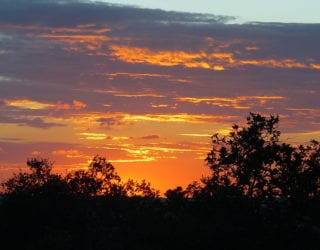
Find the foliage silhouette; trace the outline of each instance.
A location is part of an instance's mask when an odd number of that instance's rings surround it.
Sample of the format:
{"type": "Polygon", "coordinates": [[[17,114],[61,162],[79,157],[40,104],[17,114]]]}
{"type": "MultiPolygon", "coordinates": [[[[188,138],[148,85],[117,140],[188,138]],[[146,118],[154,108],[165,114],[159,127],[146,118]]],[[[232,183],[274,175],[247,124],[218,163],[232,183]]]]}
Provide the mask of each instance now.
{"type": "Polygon", "coordinates": [[[119,192],[119,188],[121,180],[120,176],[116,172],[114,166],[110,163],[104,158],[99,156],[95,156],[89,165],[88,170],[79,170],[69,174],[66,176],[66,180],[69,185],[72,192],[75,193],[79,193],[85,195],[117,195],[119,192]]]}
{"type": "Polygon", "coordinates": [[[279,117],[277,116],[264,117],[259,114],[251,113],[247,120],[247,126],[242,128],[237,125],[233,126],[231,131],[228,136],[220,136],[217,134],[212,135],[212,149],[207,156],[206,161],[212,171],[212,177],[203,180],[206,186],[204,190],[208,189],[213,197],[220,189],[231,191],[235,194],[238,190],[244,195],[250,198],[271,199],[282,198],[294,200],[305,200],[314,197],[319,196],[320,180],[320,151],[319,142],[313,140],[310,145],[305,146],[301,145],[297,147],[279,141],[280,132],[277,128],[279,117]]]}
{"type": "Polygon", "coordinates": [[[57,191],[64,195],[76,195],[91,196],[95,195],[110,196],[120,196],[129,197],[138,196],[142,197],[155,198],[159,196],[159,191],[151,187],[150,183],[143,180],[139,182],[130,179],[126,182],[122,182],[113,165],[107,161],[105,157],[95,156],[89,165],[87,170],[78,170],[70,173],[63,177],[60,175],[52,173],[53,163],[46,159],[31,158],[27,162],[27,167],[29,165],[30,173],[24,172],[20,172],[1,184],[3,189],[3,194],[7,195],[14,195],[21,194],[34,196],[42,193],[47,195],[51,193],[57,193],[57,191]]]}
{"type": "Polygon", "coordinates": [[[98,156],[94,157],[87,170],[79,170],[63,176],[52,173],[53,163],[46,159],[32,158],[27,161],[30,171],[17,173],[10,179],[2,183],[4,197],[0,201],[0,240],[3,246],[10,246],[6,249],[23,249],[36,250],[40,249],[95,250],[114,250],[137,249],[141,250],[180,249],[254,249],[267,250],[271,249],[314,250],[320,239],[320,197],[319,193],[320,167],[320,142],[313,141],[308,145],[293,146],[280,141],[280,132],[277,128],[279,120],[277,116],[264,117],[258,114],[250,113],[245,127],[234,126],[228,136],[213,135],[212,140],[212,147],[205,161],[212,171],[212,175],[191,183],[185,188],[179,187],[167,190],[165,199],[159,197],[159,192],[151,187],[151,184],[144,180],[140,182],[130,180],[123,182],[113,166],[105,158],[98,156]]]}
{"type": "Polygon", "coordinates": [[[59,175],[52,173],[53,162],[52,162],[47,159],[42,159],[32,158],[27,160],[27,165],[32,173],[20,172],[1,184],[3,191],[4,195],[27,195],[31,196],[42,195],[57,195],[64,194],[68,193],[68,187],[63,177],[59,175]]]}

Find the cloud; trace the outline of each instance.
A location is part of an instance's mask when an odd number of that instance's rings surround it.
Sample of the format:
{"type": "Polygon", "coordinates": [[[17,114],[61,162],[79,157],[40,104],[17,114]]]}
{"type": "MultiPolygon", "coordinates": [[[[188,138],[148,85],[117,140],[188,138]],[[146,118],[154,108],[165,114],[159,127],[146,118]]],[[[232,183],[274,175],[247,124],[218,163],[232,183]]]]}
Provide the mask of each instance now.
{"type": "Polygon", "coordinates": [[[46,109],[54,107],[54,105],[52,104],[35,101],[26,99],[22,99],[18,100],[5,100],[6,105],[23,109],[27,109],[36,110],[46,109]]]}
{"type": "Polygon", "coordinates": [[[158,135],[149,135],[145,136],[139,138],[141,139],[148,140],[153,140],[158,139],[161,137],[158,135]]]}
{"type": "Polygon", "coordinates": [[[201,51],[192,53],[183,51],[153,51],[147,48],[132,47],[113,45],[109,46],[112,51],[111,55],[117,57],[121,60],[128,63],[145,63],[155,65],[168,67],[177,66],[183,66],[187,68],[200,68],[218,71],[223,71],[227,68],[235,68],[248,66],[252,66],[274,68],[286,68],[290,69],[292,68],[311,69],[316,70],[320,69],[320,66],[311,62],[300,62],[292,58],[268,59],[270,58],[262,59],[237,59],[233,53],[217,53],[215,52],[209,53],[201,51]]]}
{"type": "Polygon", "coordinates": [[[236,109],[250,109],[254,106],[267,104],[268,102],[272,102],[282,100],[286,99],[285,98],[284,96],[238,96],[233,98],[227,97],[195,97],[197,98],[189,97],[184,97],[176,98],[176,100],[183,102],[188,102],[192,103],[197,104],[203,103],[220,107],[232,107],[236,109]]]}
{"type": "Polygon", "coordinates": [[[110,129],[111,127],[115,126],[120,125],[122,124],[121,119],[121,117],[115,117],[117,118],[111,117],[102,117],[100,118],[99,118],[95,121],[99,122],[101,127],[110,129]]]}
{"type": "Polygon", "coordinates": [[[224,70],[224,66],[219,64],[227,62],[232,64],[234,61],[232,53],[214,53],[210,54],[203,52],[194,53],[190,53],[183,51],[152,51],[146,48],[130,47],[111,45],[110,48],[113,52],[110,54],[117,57],[121,60],[130,63],[146,63],[154,65],[164,66],[168,67],[180,65],[189,68],[198,68],[209,69],[213,70],[220,71],[224,70]]]}
{"type": "Polygon", "coordinates": [[[179,134],[183,136],[196,137],[205,137],[209,138],[213,135],[209,134],[200,134],[196,133],[196,134],[189,133],[187,134],[179,134]]]}
{"type": "Polygon", "coordinates": [[[88,105],[83,102],[77,100],[73,100],[73,108],[77,110],[82,109],[88,107],[86,106],[88,105]]]}
{"type": "Polygon", "coordinates": [[[98,141],[107,139],[107,135],[103,133],[86,132],[85,132],[79,134],[82,136],[87,140],[89,140],[98,141]]]}
{"type": "MultiPolygon", "coordinates": [[[[23,119],[18,120],[18,123],[19,122],[23,124],[21,125],[24,125],[32,127],[41,128],[45,129],[53,127],[57,127],[66,126],[63,124],[51,122],[46,122],[41,118],[34,118],[32,119],[27,119],[23,121],[23,119]]],[[[16,124],[17,122],[17,121],[15,122],[16,124]]]]}
{"type": "Polygon", "coordinates": [[[3,99],[5,100],[0,100],[0,106],[2,101],[5,105],[9,107],[13,107],[24,110],[45,110],[49,109],[62,110],[69,110],[71,109],[78,110],[86,108],[87,104],[81,101],[75,100],[72,101],[72,104],[64,103],[60,101],[56,102],[58,103],[53,103],[43,102],[27,99],[11,99],[13,100],[7,99],[3,99]]]}
{"type": "Polygon", "coordinates": [[[125,97],[130,98],[145,97],[162,98],[166,97],[166,96],[154,93],[150,93],[150,91],[149,91],[145,93],[140,93],[142,92],[136,93],[128,93],[112,90],[104,90],[98,89],[94,91],[98,93],[103,93],[110,94],[117,97],[125,97]]]}
{"type": "Polygon", "coordinates": [[[67,149],[69,150],[62,149],[58,149],[60,150],[55,150],[51,152],[52,155],[57,156],[61,156],[61,155],[66,157],[69,158],[80,158],[84,157],[83,153],[81,151],[74,149],[67,149]]]}
{"type": "Polygon", "coordinates": [[[0,99],[0,108],[6,106],[6,102],[5,101],[0,99]]]}
{"type": "MultiPolygon", "coordinates": [[[[13,80],[13,79],[9,77],[3,76],[0,75],[0,82],[8,82],[13,80]]],[[[0,49],[0,53],[1,55],[1,51],[0,49]]]]}
{"type": "Polygon", "coordinates": [[[206,14],[193,14],[180,12],[145,9],[129,6],[111,4],[99,2],[81,1],[54,1],[50,0],[38,1],[17,0],[13,2],[6,0],[1,0],[0,3],[2,7],[0,11],[1,20],[8,22],[19,24],[23,23],[28,24],[39,23],[43,25],[48,25],[52,26],[63,25],[71,26],[77,24],[77,22],[88,23],[95,21],[99,23],[113,22],[120,23],[124,22],[133,23],[139,23],[148,21],[159,24],[166,25],[169,23],[184,24],[200,24],[221,23],[230,21],[234,19],[233,17],[225,16],[218,16],[206,14]]]}
{"type": "Polygon", "coordinates": [[[0,115],[0,123],[9,124],[16,124],[20,126],[26,126],[43,129],[46,129],[54,127],[62,127],[67,125],[59,123],[53,122],[48,122],[43,119],[39,117],[26,117],[28,118],[20,117],[14,117],[7,115],[0,115]]]}
{"type": "Polygon", "coordinates": [[[150,114],[140,115],[126,114],[123,116],[123,120],[129,122],[139,122],[146,121],[153,122],[174,123],[212,123],[212,124],[221,121],[230,120],[235,119],[235,116],[220,115],[213,115],[197,114],[178,113],[174,114],[150,114]]]}

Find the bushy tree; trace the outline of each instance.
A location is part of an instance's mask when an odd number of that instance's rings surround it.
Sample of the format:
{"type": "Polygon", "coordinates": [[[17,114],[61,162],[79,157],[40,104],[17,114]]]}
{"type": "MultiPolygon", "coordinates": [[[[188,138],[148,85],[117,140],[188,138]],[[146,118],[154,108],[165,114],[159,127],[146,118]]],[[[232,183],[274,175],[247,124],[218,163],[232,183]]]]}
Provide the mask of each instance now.
{"type": "Polygon", "coordinates": [[[135,181],[131,179],[130,179],[122,185],[123,195],[130,197],[141,197],[152,198],[156,198],[160,196],[160,192],[157,190],[151,187],[151,184],[145,180],[143,180],[140,182],[135,181]]]}
{"type": "Polygon", "coordinates": [[[288,198],[299,201],[306,200],[310,198],[319,197],[320,193],[320,145],[318,141],[312,140],[309,145],[300,145],[296,147],[284,143],[278,146],[278,150],[275,157],[275,163],[273,168],[270,172],[271,180],[276,195],[282,198],[288,198]]]}
{"type": "Polygon", "coordinates": [[[131,197],[136,196],[154,198],[159,197],[159,191],[151,187],[150,183],[144,180],[140,182],[135,181],[130,179],[126,182],[122,182],[120,177],[117,173],[114,166],[103,157],[99,156],[95,156],[89,165],[87,170],[78,170],[70,173],[63,177],[62,175],[52,173],[53,163],[47,159],[37,158],[31,158],[26,162],[31,172],[20,172],[1,184],[3,189],[4,194],[27,194],[31,195],[44,194],[53,194],[74,195],[93,196],[95,195],[131,197]]]}
{"type": "Polygon", "coordinates": [[[247,126],[241,128],[235,124],[228,136],[220,136],[217,134],[212,135],[212,149],[207,156],[206,161],[212,172],[212,177],[203,180],[205,185],[203,192],[209,192],[211,196],[222,190],[235,193],[239,191],[244,195],[251,198],[256,197],[266,199],[283,198],[298,199],[305,199],[319,195],[320,165],[320,149],[318,141],[312,141],[310,145],[305,146],[301,145],[296,147],[286,143],[281,143],[279,139],[281,133],[277,128],[279,121],[279,117],[275,116],[265,117],[259,114],[251,113],[247,118],[247,126]]]}
{"type": "Polygon", "coordinates": [[[114,166],[103,157],[99,156],[95,156],[89,165],[87,170],[79,170],[71,173],[66,176],[66,180],[69,185],[72,192],[87,195],[109,195],[113,196],[118,195],[121,190],[120,185],[121,179],[115,170],[114,166]]]}
{"type": "Polygon", "coordinates": [[[66,184],[61,176],[52,173],[53,162],[49,161],[48,159],[38,158],[32,158],[27,160],[27,165],[29,168],[30,172],[20,172],[1,184],[4,194],[27,194],[32,196],[46,192],[46,193],[57,194],[63,192],[67,192],[67,188],[66,184]]]}

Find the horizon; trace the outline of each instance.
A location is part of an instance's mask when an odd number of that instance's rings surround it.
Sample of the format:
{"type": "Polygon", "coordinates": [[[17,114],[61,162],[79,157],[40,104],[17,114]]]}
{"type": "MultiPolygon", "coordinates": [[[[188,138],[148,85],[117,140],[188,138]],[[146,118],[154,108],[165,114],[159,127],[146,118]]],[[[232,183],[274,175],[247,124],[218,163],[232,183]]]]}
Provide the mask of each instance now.
{"type": "MultiPolygon", "coordinates": [[[[320,39],[320,24],[296,23],[236,23],[237,18],[230,13],[212,13],[203,15],[185,12],[189,8],[201,11],[203,4],[197,9],[192,4],[180,8],[177,0],[172,7],[173,12],[158,9],[157,5],[150,9],[131,6],[82,1],[33,1],[17,0],[14,4],[6,0],[0,0],[0,111],[0,180],[5,179],[25,166],[25,161],[31,157],[43,157],[55,161],[56,170],[63,173],[87,166],[89,161],[97,154],[107,158],[115,167],[120,176],[125,180],[129,178],[139,180],[145,179],[162,191],[179,185],[184,186],[210,172],[204,161],[206,155],[211,149],[210,136],[215,133],[227,134],[235,123],[243,125],[249,112],[279,115],[283,141],[295,144],[306,143],[313,139],[320,140],[320,55],[317,50],[320,39]]],[[[146,1],[139,1],[140,6],[145,8],[146,1]]],[[[245,12],[238,14],[246,20],[245,12]]]]}

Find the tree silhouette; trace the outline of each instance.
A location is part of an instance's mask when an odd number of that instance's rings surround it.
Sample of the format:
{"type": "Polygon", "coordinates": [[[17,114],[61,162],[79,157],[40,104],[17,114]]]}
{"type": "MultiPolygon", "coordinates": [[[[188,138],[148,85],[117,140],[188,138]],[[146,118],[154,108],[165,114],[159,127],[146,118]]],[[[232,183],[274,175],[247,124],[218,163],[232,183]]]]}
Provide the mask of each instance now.
{"type": "Polygon", "coordinates": [[[53,174],[51,173],[53,165],[53,163],[47,159],[39,158],[32,158],[27,160],[27,165],[32,173],[20,172],[1,184],[5,194],[27,194],[32,196],[46,192],[47,194],[51,193],[52,194],[64,193],[67,192],[67,186],[63,178],[59,175],[53,174]]]}
{"type": "Polygon", "coordinates": [[[279,118],[272,116],[266,118],[258,114],[251,113],[247,120],[247,127],[240,129],[239,125],[234,125],[228,136],[219,137],[218,133],[212,136],[213,149],[207,155],[206,161],[213,172],[212,181],[219,186],[234,186],[241,190],[246,195],[249,197],[265,195],[269,192],[270,186],[267,176],[270,168],[274,161],[274,149],[278,142],[280,133],[276,128],[279,118]]]}
{"type": "Polygon", "coordinates": [[[278,195],[282,198],[289,198],[301,202],[310,198],[319,197],[320,187],[320,146],[318,141],[312,140],[309,145],[300,145],[296,147],[284,143],[279,146],[275,160],[276,162],[275,166],[272,170],[272,184],[278,191],[278,195]]]}
{"type": "Polygon", "coordinates": [[[90,163],[87,170],[79,170],[69,173],[64,177],[58,174],[52,174],[53,163],[47,159],[37,158],[31,158],[26,162],[31,172],[20,172],[1,184],[6,195],[13,194],[29,194],[31,195],[57,193],[61,192],[66,195],[72,195],[95,196],[95,195],[104,196],[132,197],[136,196],[152,198],[159,197],[159,191],[151,187],[150,183],[144,180],[138,182],[130,179],[126,182],[122,182],[120,177],[117,173],[114,166],[103,157],[96,155],[90,163]]]}
{"type": "Polygon", "coordinates": [[[89,165],[87,170],[79,170],[69,174],[66,176],[66,180],[69,185],[72,192],[81,194],[86,195],[108,195],[113,196],[118,195],[121,191],[121,186],[120,184],[121,180],[120,176],[116,172],[114,166],[106,160],[106,158],[97,155],[93,159],[89,165]]]}
{"type": "Polygon", "coordinates": [[[123,194],[124,196],[133,197],[141,197],[152,198],[156,198],[160,196],[160,192],[157,190],[151,187],[151,184],[145,180],[143,180],[140,182],[135,181],[131,179],[130,179],[122,185],[123,194]]]}
{"type": "Polygon", "coordinates": [[[237,125],[233,126],[231,131],[228,136],[220,136],[217,134],[212,135],[212,149],[207,156],[206,161],[212,171],[212,177],[203,180],[205,187],[203,191],[209,192],[213,195],[223,188],[224,190],[233,191],[239,190],[244,195],[250,198],[256,197],[266,199],[282,198],[297,199],[305,199],[319,195],[320,173],[320,147],[318,141],[312,141],[310,145],[305,146],[301,145],[297,147],[279,141],[280,132],[277,128],[279,121],[279,116],[264,117],[259,114],[251,113],[247,118],[247,126],[242,128],[237,125]]]}

